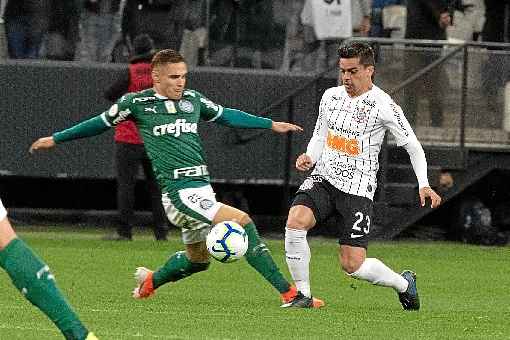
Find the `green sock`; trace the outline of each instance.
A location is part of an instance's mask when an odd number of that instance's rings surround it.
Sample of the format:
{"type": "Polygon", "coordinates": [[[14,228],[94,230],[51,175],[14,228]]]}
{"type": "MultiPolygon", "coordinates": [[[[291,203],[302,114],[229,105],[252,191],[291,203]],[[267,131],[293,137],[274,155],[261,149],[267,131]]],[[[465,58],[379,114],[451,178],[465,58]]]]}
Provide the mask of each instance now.
{"type": "Polygon", "coordinates": [[[194,263],[189,260],[186,255],[186,251],[179,251],[172,255],[166,263],[153,274],[153,285],[154,289],[155,289],[166,283],[178,281],[191,275],[194,273],[206,270],[210,263],[194,263]]]}
{"type": "Polygon", "coordinates": [[[248,235],[248,249],[245,256],[249,264],[256,270],[281,293],[285,293],[289,290],[290,286],[289,282],[284,278],[272,257],[269,250],[264,243],[262,243],[258,234],[255,224],[251,222],[243,227],[248,235]]]}
{"type": "Polygon", "coordinates": [[[53,276],[49,271],[49,267],[36,256],[33,252],[22,240],[15,238],[0,252],[0,265],[9,275],[14,285],[24,296],[28,300],[37,307],[50,318],[64,335],[67,340],[81,340],[87,337],[88,332],[56,285],[53,276]]]}

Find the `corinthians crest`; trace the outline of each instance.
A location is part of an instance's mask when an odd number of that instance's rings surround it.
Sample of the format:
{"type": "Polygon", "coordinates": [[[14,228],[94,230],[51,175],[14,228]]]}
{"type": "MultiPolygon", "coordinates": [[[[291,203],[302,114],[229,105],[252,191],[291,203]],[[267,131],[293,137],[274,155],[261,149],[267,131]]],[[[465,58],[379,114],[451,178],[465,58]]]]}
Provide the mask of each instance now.
{"type": "Polygon", "coordinates": [[[362,105],[356,107],[353,113],[352,120],[359,124],[366,124],[369,119],[370,111],[373,109],[369,106],[362,105]]]}
{"type": "Polygon", "coordinates": [[[353,113],[353,119],[356,123],[360,124],[364,124],[368,123],[369,118],[371,110],[376,106],[375,101],[368,98],[364,98],[361,102],[355,109],[353,113]]]}

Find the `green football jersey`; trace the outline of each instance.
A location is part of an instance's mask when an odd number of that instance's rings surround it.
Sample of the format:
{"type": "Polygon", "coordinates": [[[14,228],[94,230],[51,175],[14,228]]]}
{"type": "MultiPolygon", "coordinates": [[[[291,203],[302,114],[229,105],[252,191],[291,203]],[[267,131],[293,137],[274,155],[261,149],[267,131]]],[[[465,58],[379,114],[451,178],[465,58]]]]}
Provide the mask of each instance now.
{"type": "Polygon", "coordinates": [[[133,120],[138,128],[144,142],[146,151],[151,160],[153,169],[163,192],[169,192],[184,187],[207,183],[210,179],[207,169],[202,144],[198,132],[198,124],[200,120],[213,121],[222,115],[223,107],[214,103],[196,91],[187,89],[180,100],[172,100],[158,94],[152,88],[136,93],[130,93],[122,97],[107,111],[103,113],[102,117],[106,124],[112,126],[128,119],[133,120]]]}

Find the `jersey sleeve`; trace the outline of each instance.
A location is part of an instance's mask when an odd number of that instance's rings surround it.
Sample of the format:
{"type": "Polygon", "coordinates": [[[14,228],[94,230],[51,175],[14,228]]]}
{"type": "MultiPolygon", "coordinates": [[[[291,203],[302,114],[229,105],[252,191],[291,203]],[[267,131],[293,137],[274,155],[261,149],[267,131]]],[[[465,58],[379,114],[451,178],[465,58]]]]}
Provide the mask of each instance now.
{"type": "Polygon", "coordinates": [[[383,104],[383,116],[384,124],[395,138],[398,146],[402,146],[408,143],[409,139],[417,139],[414,133],[400,106],[396,104],[393,100],[389,99],[389,101],[383,104]]]}
{"type": "Polygon", "coordinates": [[[220,124],[231,127],[242,128],[250,128],[267,129],[271,129],[273,121],[270,119],[250,114],[246,112],[235,109],[228,108],[224,108],[223,113],[216,119],[214,121],[220,124]]]}
{"type": "Polygon", "coordinates": [[[325,143],[327,136],[327,127],[326,104],[328,100],[328,96],[326,92],[322,98],[319,107],[319,112],[312,137],[311,138],[307,147],[306,154],[311,157],[314,164],[318,161],[322,153],[325,143]]]}
{"type": "Polygon", "coordinates": [[[209,121],[214,121],[218,119],[223,113],[224,108],[220,105],[215,103],[204,96],[198,92],[195,91],[195,93],[199,99],[200,105],[200,115],[202,120],[209,121]]]}
{"type": "Polygon", "coordinates": [[[114,104],[106,111],[101,114],[101,117],[107,126],[114,126],[122,122],[132,118],[132,113],[131,106],[133,97],[129,95],[124,95],[114,104]]]}
{"type": "Polygon", "coordinates": [[[60,143],[77,139],[91,137],[102,133],[108,130],[113,126],[127,119],[129,119],[131,112],[129,108],[129,99],[123,96],[118,102],[110,107],[110,109],[102,113],[64,130],[56,132],[52,135],[56,143],[60,143]]]}

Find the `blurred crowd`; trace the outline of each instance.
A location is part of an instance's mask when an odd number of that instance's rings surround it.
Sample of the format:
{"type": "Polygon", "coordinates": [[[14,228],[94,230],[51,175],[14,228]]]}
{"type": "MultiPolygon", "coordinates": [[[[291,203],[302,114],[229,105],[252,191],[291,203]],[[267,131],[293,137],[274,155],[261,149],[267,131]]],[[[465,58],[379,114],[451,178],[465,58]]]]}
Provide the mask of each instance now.
{"type": "Polygon", "coordinates": [[[153,40],[157,49],[170,48],[178,50],[185,56],[190,65],[205,65],[310,71],[327,67],[328,58],[338,41],[353,36],[363,36],[441,40],[445,39],[508,42],[510,0],[259,0],[0,0],[0,50],[0,55],[15,59],[36,58],[101,62],[127,62],[132,51],[134,38],[141,34],[148,34],[153,40]],[[441,18],[443,11],[448,14],[441,18]]]}

